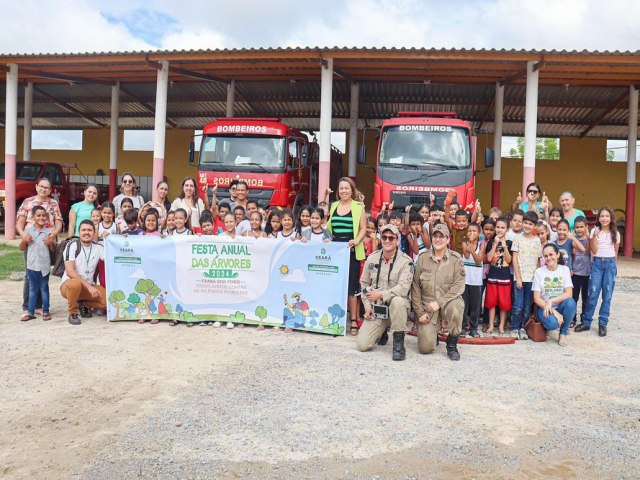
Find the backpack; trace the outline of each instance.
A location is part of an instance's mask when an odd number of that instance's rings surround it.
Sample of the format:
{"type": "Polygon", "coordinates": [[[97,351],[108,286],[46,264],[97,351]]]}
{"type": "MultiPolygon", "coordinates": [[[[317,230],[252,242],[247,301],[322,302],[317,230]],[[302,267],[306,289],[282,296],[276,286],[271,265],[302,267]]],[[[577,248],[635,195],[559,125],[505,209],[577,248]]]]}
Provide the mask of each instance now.
{"type": "Polygon", "coordinates": [[[53,263],[53,267],[52,274],[58,277],[62,277],[65,271],[65,261],[69,261],[69,246],[73,243],[71,242],[76,242],[76,249],[80,248],[80,242],[79,238],[74,236],[75,237],[70,237],[63,240],[57,245],[55,252],[55,260],[53,263]]]}

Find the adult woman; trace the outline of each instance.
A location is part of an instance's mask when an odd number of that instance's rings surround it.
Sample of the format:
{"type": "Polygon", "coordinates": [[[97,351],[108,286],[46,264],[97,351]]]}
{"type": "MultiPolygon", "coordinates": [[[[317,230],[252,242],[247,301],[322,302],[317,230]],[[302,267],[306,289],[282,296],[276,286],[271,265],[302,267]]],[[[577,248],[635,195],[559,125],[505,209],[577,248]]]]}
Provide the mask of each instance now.
{"type": "Polygon", "coordinates": [[[561,194],[559,199],[560,205],[563,211],[564,215],[564,219],[569,222],[570,230],[573,231],[575,219],[580,216],[585,216],[584,211],[574,208],[575,201],[575,197],[570,191],[566,191],[561,194]]]}
{"type": "MultiPolygon", "coordinates": [[[[55,241],[63,226],[63,221],[58,202],[50,196],[52,191],[52,183],[47,177],[42,177],[36,184],[35,188],[36,192],[35,196],[29,197],[23,201],[17,212],[16,231],[22,240],[28,243],[31,241],[31,236],[25,233],[25,228],[34,224],[32,212],[34,206],[41,206],[45,208],[48,218],[45,227],[55,229],[49,235],[51,240],[55,241]]],[[[29,285],[27,277],[25,276],[23,287],[23,313],[27,313],[29,294],[29,285]]],[[[24,257],[26,270],[26,251],[24,257]]]]}
{"type": "Polygon", "coordinates": [[[123,199],[126,198],[131,198],[134,208],[140,209],[145,202],[144,198],[140,195],[136,195],[136,188],[137,186],[135,178],[130,172],[123,173],[121,181],[120,194],[115,197],[112,201],[116,209],[116,216],[118,217],[122,214],[120,206],[123,199]]]}
{"type": "Polygon", "coordinates": [[[618,232],[614,214],[610,208],[604,207],[599,211],[595,227],[591,232],[590,247],[593,257],[589,289],[589,294],[586,309],[583,313],[582,323],[576,326],[575,332],[582,332],[590,330],[598,299],[602,291],[602,302],[599,312],[599,336],[603,337],[607,335],[607,328],[610,312],[610,306],[617,275],[617,257],[620,245],[620,233],[618,232]]]}
{"type": "Polygon", "coordinates": [[[543,249],[543,257],[546,265],[537,269],[534,275],[532,290],[534,294],[534,302],[537,307],[537,317],[547,330],[561,329],[558,342],[560,346],[567,346],[566,338],[570,324],[576,313],[576,303],[573,299],[573,285],[569,268],[558,263],[559,257],[559,251],[557,245],[548,242],[543,249]]]}
{"type": "Polygon", "coordinates": [[[153,201],[163,206],[166,212],[170,211],[171,207],[171,202],[167,199],[168,195],[169,189],[168,183],[164,181],[159,181],[156,187],[156,195],[153,201]]]}
{"type": "Polygon", "coordinates": [[[199,192],[196,187],[196,180],[192,177],[186,176],[181,185],[181,192],[178,198],[173,201],[170,209],[174,211],[180,208],[184,209],[187,213],[187,217],[190,222],[189,228],[200,227],[199,222],[200,214],[206,209],[204,202],[199,196],[199,192]]]}
{"type": "Polygon", "coordinates": [[[512,206],[512,210],[521,209],[525,214],[529,211],[534,211],[542,219],[546,219],[548,216],[548,211],[553,207],[547,196],[543,193],[539,183],[531,182],[526,189],[526,198],[524,202],[520,191],[515,201],[512,206]],[[543,200],[539,200],[541,195],[543,200]]]}
{"type": "Polygon", "coordinates": [[[80,223],[84,220],[91,220],[91,213],[96,207],[96,202],[98,195],[98,191],[95,185],[89,184],[84,191],[84,200],[73,204],[69,212],[69,219],[68,236],[78,236],[80,223]]]}
{"type": "Polygon", "coordinates": [[[331,204],[327,226],[333,237],[333,241],[346,243],[351,250],[350,259],[348,289],[348,307],[351,324],[350,335],[358,335],[358,325],[359,309],[358,300],[355,296],[359,289],[359,279],[360,261],[365,259],[365,250],[362,242],[366,234],[366,218],[362,204],[357,201],[358,195],[355,183],[349,177],[343,177],[339,180],[337,196],[338,200],[331,204]]]}

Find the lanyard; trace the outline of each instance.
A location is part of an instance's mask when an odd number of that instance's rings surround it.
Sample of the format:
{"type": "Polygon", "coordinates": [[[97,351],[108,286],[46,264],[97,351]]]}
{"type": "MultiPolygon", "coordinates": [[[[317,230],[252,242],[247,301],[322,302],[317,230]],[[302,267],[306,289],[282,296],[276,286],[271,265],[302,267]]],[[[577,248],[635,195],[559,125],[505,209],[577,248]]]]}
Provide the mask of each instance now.
{"type": "MultiPolygon", "coordinates": [[[[375,288],[377,289],[379,285],[379,281],[382,263],[384,257],[382,253],[380,256],[380,260],[378,264],[376,281],[375,284],[375,288]]],[[[391,261],[388,273],[387,285],[387,289],[388,288],[390,281],[390,275],[394,265],[398,252],[399,249],[397,248],[395,253],[391,261]]]]}
{"type": "Polygon", "coordinates": [[[84,257],[85,259],[85,275],[88,276],[90,272],[89,267],[89,261],[91,257],[92,247],[93,247],[93,243],[92,243],[89,249],[89,253],[87,255],[85,248],[80,244],[81,249],[84,257]]]}

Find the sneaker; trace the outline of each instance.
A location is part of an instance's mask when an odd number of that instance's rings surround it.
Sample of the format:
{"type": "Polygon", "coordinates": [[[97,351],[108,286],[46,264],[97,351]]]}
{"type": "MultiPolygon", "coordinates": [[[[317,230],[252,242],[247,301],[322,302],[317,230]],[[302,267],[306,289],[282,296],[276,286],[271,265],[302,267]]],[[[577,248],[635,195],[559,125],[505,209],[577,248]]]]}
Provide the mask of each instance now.
{"type": "Polygon", "coordinates": [[[516,329],[512,330],[510,335],[512,338],[519,339],[519,334],[518,330],[514,330],[516,329]]]}
{"type": "Polygon", "coordinates": [[[219,321],[215,321],[217,322],[213,323],[213,327],[214,327],[218,328],[222,326],[221,322],[219,321]]]}
{"type": "Polygon", "coordinates": [[[529,338],[524,328],[520,328],[518,332],[520,341],[521,340],[528,340],[529,338]]]}
{"type": "Polygon", "coordinates": [[[231,322],[227,322],[226,324],[226,328],[229,329],[233,329],[235,325],[231,322]]]}
{"type": "Polygon", "coordinates": [[[476,338],[480,337],[480,335],[477,329],[472,329],[470,332],[470,336],[474,338],[476,338]]]}
{"type": "Polygon", "coordinates": [[[90,309],[85,306],[83,302],[80,302],[79,307],[79,312],[81,317],[84,318],[90,318],[93,316],[90,309]]]}
{"type": "Polygon", "coordinates": [[[81,323],[81,321],[78,315],[79,314],[70,314],[68,318],[68,322],[73,325],[80,325],[81,323]]]}
{"type": "Polygon", "coordinates": [[[586,326],[584,323],[580,323],[574,328],[574,332],[578,333],[591,330],[590,329],[590,326],[586,326]]]}
{"type": "Polygon", "coordinates": [[[607,327],[605,326],[600,325],[599,328],[599,335],[600,337],[604,337],[607,336],[607,327]]]}

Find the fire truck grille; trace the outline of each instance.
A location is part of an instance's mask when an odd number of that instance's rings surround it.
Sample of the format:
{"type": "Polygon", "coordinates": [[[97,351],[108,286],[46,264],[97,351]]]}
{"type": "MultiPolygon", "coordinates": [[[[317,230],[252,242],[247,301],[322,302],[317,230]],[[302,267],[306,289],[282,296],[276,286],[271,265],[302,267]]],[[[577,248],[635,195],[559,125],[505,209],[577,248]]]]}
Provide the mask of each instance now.
{"type": "MultiPolygon", "coordinates": [[[[394,209],[399,209],[404,210],[407,205],[412,205],[416,208],[423,204],[430,205],[430,197],[429,193],[425,194],[411,194],[403,192],[391,192],[391,199],[394,203],[394,209]]],[[[434,194],[436,205],[443,206],[447,194],[443,192],[435,192],[434,194]]],[[[454,203],[457,199],[457,196],[454,196],[454,203]]]]}

